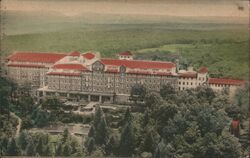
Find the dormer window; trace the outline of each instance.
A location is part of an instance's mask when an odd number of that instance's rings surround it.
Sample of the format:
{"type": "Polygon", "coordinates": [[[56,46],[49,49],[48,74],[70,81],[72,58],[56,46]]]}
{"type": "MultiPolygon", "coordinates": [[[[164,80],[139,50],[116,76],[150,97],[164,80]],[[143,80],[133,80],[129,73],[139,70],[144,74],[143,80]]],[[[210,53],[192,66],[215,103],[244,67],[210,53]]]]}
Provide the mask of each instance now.
{"type": "Polygon", "coordinates": [[[126,52],[119,53],[119,55],[118,55],[120,60],[133,60],[133,56],[131,52],[130,51],[126,51],[126,52]]]}

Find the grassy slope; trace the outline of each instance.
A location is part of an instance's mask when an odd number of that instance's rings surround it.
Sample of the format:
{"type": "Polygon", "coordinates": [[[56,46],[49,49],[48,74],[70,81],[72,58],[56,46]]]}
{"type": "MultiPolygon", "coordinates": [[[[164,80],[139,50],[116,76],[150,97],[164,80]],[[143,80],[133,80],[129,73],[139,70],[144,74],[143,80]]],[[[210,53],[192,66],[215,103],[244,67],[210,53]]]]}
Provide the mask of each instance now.
{"type": "MultiPolygon", "coordinates": [[[[225,77],[246,78],[248,71],[248,41],[248,34],[246,29],[241,29],[237,28],[233,29],[214,29],[214,24],[212,29],[175,29],[172,23],[170,27],[168,24],[154,24],[135,25],[131,24],[129,25],[84,25],[84,27],[77,27],[74,29],[67,29],[63,31],[42,33],[32,33],[16,35],[8,35],[3,42],[5,54],[9,54],[16,50],[21,51],[66,52],[70,52],[75,50],[84,51],[92,50],[101,52],[102,56],[109,57],[113,57],[118,52],[127,50],[131,50],[136,52],[165,54],[170,53],[180,53],[195,66],[207,66],[211,69],[211,73],[218,74],[220,70],[225,77]]],[[[182,27],[186,27],[184,23],[182,27]]]]}

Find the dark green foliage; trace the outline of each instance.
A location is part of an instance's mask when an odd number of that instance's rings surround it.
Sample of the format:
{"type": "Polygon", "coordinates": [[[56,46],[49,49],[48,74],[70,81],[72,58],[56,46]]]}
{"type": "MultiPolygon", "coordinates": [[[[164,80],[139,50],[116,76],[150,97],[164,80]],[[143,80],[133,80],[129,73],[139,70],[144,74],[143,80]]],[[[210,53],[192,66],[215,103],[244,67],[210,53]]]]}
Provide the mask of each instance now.
{"type": "Polygon", "coordinates": [[[38,127],[42,127],[47,125],[49,120],[49,115],[46,111],[39,109],[38,108],[34,119],[35,126],[36,124],[38,127]]]}
{"type": "Polygon", "coordinates": [[[123,129],[122,134],[121,132],[121,137],[120,141],[119,150],[120,150],[119,155],[127,157],[128,156],[132,156],[133,153],[134,155],[135,143],[135,135],[132,123],[128,122],[123,129]]]}
{"type": "Polygon", "coordinates": [[[118,124],[121,126],[127,125],[126,124],[126,123],[131,122],[133,118],[132,119],[132,115],[130,111],[130,108],[127,108],[125,113],[120,123],[118,124]]]}
{"type": "Polygon", "coordinates": [[[29,156],[35,156],[36,152],[35,144],[34,143],[32,139],[30,139],[26,149],[26,155],[29,156]]]}
{"type": "Polygon", "coordinates": [[[25,149],[29,142],[29,138],[28,134],[26,130],[23,130],[20,134],[18,139],[18,143],[21,149],[24,150],[25,150],[25,149]]]}
{"type": "Polygon", "coordinates": [[[145,98],[147,90],[146,89],[143,85],[139,84],[134,84],[136,85],[132,86],[130,94],[131,100],[133,100],[136,104],[137,102],[138,101],[143,101],[145,98]]]}
{"type": "Polygon", "coordinates": [[[63,148],[63,146],[61,142],[59,142],[56,149],[55,155],[58,156],[62,156],[63,148]]]}
{"type": "Polygon", "coordinates": [[[39,141],[38,139],[38,143],[36,147],[36,154],[37,152],[40,156],[44,156],[45,154],[45,146],[43,141],[44,141],[42,137],[40,135],[39,141]]]}
{"type": "Polygon", "coordinates": [[[160,95],[159,94],[159,93],[152,92],[148,92],[145,98],[145,103],[146,107],[151,108],[151,109],[156,106],[160,105],[163,101],[160,95]]]}
{"type": "Polygon", "coordinates": [[[167,84],[162,86],[160,90],[160,93],[161,97],[167,100],[171,99],[172,101],[175,97],[175,93],[176,94],[175,88],[174,88],[172,83],[167,83],[167,84]]]}
{"type": "Polygon", "coordinates": [[[100,124],[98,125],[98,129],[97,127],[98,132],[96,132],[96,138],[95,136],[96,144],[99,145],[106,145],[108,141],[109,137],[109,129],[107,125],[105,117],[102,117],[100,124]]]}
{"type": "Polygon", "coordinates": [[[215,94],[213,90],[209,87],[198,87],[197,89],[196,87],[197,94],[197,98],[201,100],[208,101],[210,104],[215,97],[215,94]]]}
{"type": "Polygon", "coordinates": [[[6,154],[8,143],[9,140],[8,140],[7,136],[2,136],[0,139],[0,155],[6,155],[6,154]]]}
{"type": "Polygon", "coordinates": [[[96,145],[106,145],[109,138],[109,128],[106,122],[106,119],[104,114],[102,110],[98,105],[96,108],[96,112],[94,118],[93,126],[95,132],[94,132],[95,134],[93,138],[94,138],[96,145]]]}
{"type": "Polygon", "coordinates": [[[63,156],[70,156],[72,152],[72,148],[70,144],[68,143],[66,143],[63,148],[63,156]]]}
{"type": "Polygon", "coordinates": [[[63,135],[62,139],[62,143],[65,143],[69,140],[70,136],[69,130],[67,128],[65,129],[64,129],[63,133],[62,137],[63,135]]]}
{"type": "Polygon", "coordinates": [[[95,148],[95,143],[94,138],[90,137],[92,138],[89,138],[86,144],[86,148],[89,155],[91,155],[95,148]]]}
{"type": "Polygon", "coordinates": [[[105,147],[105,154],[107,155],[116,154],[117,153],[116,149],[117,151],[117,145],[116,138],[113,136],[111,136],[106,146],[105,147]]]}
{"type": "Polygon", "coordinates": [[[8,143],[6,154],[8,156],[16,156],[20,155],[21,151],[18,145],[17,144],[15,139],[13,138],[11,138],[8,143]]]}
{"type": "Polygon", "coordinates": [[[93,126],[91,126],[88,134],[88,137],[95,137],[95,127],[93,126]]]}
{"type": "Polygon", "coordinates": [[[96,129],[97,129],[100,122],[101,122],[101,118],[102,118],[104,114],[101,108],[99,107],[101,106],[96,106],[96,110],[95,108],[96,111],[95,112],[93,124],[95,128],[96,129]]]}
{"type": "Polygon", "coordinates": [[[8,99],[10,96],[12,90],[11,83],[4,78],[2,77],[0,77],[0,104],[1,102],[0,106],[0,110],[1,114],[5,111],[8,111],[9,104],[10,104],[8,99]]]}
{"type": "Polygon", "coordinates": [[[55,98],[48,98],[45,100],[46,101],[42,103],[42,107],[45,109],[54,110],[59,110],[60,107],[62,107],[62,104],[59,99],[55,98]]]}

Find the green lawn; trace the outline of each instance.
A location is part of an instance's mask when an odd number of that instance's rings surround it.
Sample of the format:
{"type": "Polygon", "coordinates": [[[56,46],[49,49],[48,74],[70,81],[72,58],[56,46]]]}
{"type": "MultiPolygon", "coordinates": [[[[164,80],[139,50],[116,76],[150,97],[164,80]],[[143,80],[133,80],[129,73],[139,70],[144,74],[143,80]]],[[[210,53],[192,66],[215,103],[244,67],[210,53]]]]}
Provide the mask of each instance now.
{"type": "Polygon", "coordinates": [[[140,54],[152,54],[157,55],[161,60],[161,55],[172,54],[179,54],[195,67],[204,66],[208,66],[214,76],[221,76],[238,78],[242,78],[246,79],[248,75],[248,54],[249,50],[248,43],[248,33],[245,26],[228,29],[217,28],[209,29],[176,29],[171,24],[171,27],[166,24],[146,24],[140,25],[130,24],[108,25],[86,25],[73,29],[66,29],[62,31],[54,32],[29,33],[25,34],[8,35],[3,41],[3,54],[10,54],[14,51],[30,51],[53,52],[70,52],[76,50],[83,52],[91,50],[94,51],[99,51],[103,57],[114,57],[117,52],[129,50],[139,54],[138,56],[144,56],[140,54]]]}

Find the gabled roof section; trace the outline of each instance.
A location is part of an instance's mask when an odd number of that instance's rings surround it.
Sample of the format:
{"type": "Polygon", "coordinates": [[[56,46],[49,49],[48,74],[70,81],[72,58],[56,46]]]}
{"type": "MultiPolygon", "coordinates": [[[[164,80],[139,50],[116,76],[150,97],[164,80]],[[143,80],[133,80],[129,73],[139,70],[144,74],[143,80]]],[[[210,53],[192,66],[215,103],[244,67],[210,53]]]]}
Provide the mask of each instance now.
{"type": "Polygon", "coordinates": [[[201,74],[208,73],[208,68],[206,67],[201,67],[198,71],[198,73],[203,73],[201,74]]]}
{"type": "Polygon", "coordinates": [[[7,59],[11,61],[26,62],[32,62],[49,63],[54,63],[59,60],[66,56],[65,54],[51,53],[46,53],[30,52],[18,52],[14,54],[9,56],[7,59]]]}
{"type": "Polygon", "coordinates": [[[144,69],[157,69],[174,68],[175,66],[175,64],[171,62],[164,62],[148,61],[132,60],[127,60],[111,59],[101,59],[101,62],[105,65],[120,66],[124,65],[123,66],[133,69],[133,68],[144,69]]]}
{"type": "Polygon", "coordinates": [[[130,51],[127,51],[119,53],[119,55],[126,56],[132,56],[132,53],[130,51]]]}
{"type": "Polygon", "coordinates": [[[80,56],[81,53],[77,51],[73,51],[75,52],[70,53],[69,56],[75,56],[73,57],[77,56],[80,56]]]}
{"type": "Polygon", "coordinates": [[[94,57],[95,59],[95,54],[90,52],[82,54],[83,57],[89,60],[93,59],[94,57]]]}
{"type": "Polygon", "coordinates": [[[243,85],[245,82],[242,80],[231,79],[219,78],[209,78],[208,81],[209,84],[217,84],[232,85],[243,85]]]}
{"type": "Polygon", "coordinates": [[[84,66],[81,64],[57,64],[55,65],[51,68],[55,69],[74,70],[83,71],[87,71],[88,69],[84,66]]]}

